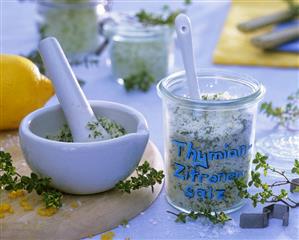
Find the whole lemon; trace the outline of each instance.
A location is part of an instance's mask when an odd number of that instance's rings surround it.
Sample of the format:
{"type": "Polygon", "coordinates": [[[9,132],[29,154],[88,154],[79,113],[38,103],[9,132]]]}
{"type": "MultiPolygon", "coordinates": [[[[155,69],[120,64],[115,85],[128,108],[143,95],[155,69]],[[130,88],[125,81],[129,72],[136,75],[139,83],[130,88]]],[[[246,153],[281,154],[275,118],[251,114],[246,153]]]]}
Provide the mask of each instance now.
{"type": "Polygon", "coordinates": [[[43,106],[46,102],[55,92],[50,80],[40,73],[37,67],[29,60],[23,57],[15,55],[0,54],[0,130],[18,128],[21,120],[29,113],[43,106]]]}

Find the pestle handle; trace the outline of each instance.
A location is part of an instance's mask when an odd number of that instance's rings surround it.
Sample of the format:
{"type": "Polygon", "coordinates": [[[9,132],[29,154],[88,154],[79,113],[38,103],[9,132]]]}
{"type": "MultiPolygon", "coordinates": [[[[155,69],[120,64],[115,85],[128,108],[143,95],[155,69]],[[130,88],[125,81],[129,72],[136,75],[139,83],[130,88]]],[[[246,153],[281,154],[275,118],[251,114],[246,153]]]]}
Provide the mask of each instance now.
{"type": "Polygon", "coordinates": [[[199,87],[196,75],[195,67],[195,63],[193,47],[192,38],[192,31],[191,22],[187,15],[183,14],[179,14],[176,18],[175,21],[176,32],[177,34],[180,47],[184,64],[187,80],[190,97],[194,99],[199,99],[200,97],[199,87]]]}
{"type": "MultiPolygon", "coordinates": [[[[83,142],[94,141],[94,138],[89,137],[90,131],[87,127],[87,123],[98,121],[90,106],[73,72],[61,47],[58,41],[54,37],[49,37],[42,40],[39,45],[39,51],[41,55],[49,76],[54,86],[56,94],[62,108],[75,142],[83,142]]],[[[102,134],[100,139],[107,139],[111,137],[99,123],[99,130],[102,134]]]]}

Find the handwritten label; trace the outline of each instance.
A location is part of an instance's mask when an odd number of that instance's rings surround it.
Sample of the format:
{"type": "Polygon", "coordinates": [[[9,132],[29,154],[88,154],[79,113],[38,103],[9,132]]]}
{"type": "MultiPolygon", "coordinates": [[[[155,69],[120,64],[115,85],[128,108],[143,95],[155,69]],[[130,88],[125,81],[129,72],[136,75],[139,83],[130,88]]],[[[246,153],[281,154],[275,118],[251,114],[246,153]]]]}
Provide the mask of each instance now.
{"type": "Polygon", "coordinates": [[[173,140],[173,144],[176,146],[177,152],[177,157],[185,161],[186,161],[186,165],[181,163],[175,162],[174,165],[174,171],[173,176],[183,181],[188,181],[192,184],[187,185],[183,190],[185,196],[189,198],[197,197],[201,200],[209,199],[210,200],[216,200],[220,201],[224,199],[225,195],[225,189],[216,189],[212,186],[215,184],[220,183],[230,182],[237,178],[241,178],[246,175],[246,171],[217,172],[210,174],[201,173],[201,171],[197,168],[209,169],[210,163],[212,161],[221,161],[234,159],[243,157],[247,155],[252,146],[253,145],[241,145],[236,148],[230,148],[228,144],[225,144],[222,150],[217,151],[213,151],[203,152],[201,150],[194,148],[193,143],[191,142],[186,142],[175,140],[173,140]],[[194,183],[206,183],[208,187],[206,189],[200,188],[194,188],[194,183]]]}

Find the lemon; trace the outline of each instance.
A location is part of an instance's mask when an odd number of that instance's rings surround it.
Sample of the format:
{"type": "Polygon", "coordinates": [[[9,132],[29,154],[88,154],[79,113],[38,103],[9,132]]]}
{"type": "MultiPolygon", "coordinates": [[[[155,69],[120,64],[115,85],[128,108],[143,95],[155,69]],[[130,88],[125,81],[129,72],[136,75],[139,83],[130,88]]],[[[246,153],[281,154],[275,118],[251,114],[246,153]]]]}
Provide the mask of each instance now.
{"type": "Polygon", "coordinates": [[[40,73],[37,67],[29,60],[21,56],[13,55],[0,54],[0,130],[18,128],[21,120],[29,113],[43,106],[46,102],[55,92],[50,80],[40,73]]]}

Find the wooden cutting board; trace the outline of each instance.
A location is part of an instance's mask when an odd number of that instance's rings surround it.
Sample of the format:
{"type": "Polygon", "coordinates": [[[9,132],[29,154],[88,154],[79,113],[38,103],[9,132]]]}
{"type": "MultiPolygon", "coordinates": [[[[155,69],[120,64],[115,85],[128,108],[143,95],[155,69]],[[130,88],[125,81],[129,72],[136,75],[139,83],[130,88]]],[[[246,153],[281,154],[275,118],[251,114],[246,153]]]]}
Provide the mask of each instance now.
{"type": "MultiPolygon", "coordinates": [[[[45,217],[38,215],[37,210],[42,204],[38,196],[31,194],[27,198],[34,203],[34,210],[30,211],[24,211],[19,204],[19,199],[13,200],[7,200],[7,193],[1,189],[0,196],[2,202],[7,201],[11,204],[15,212],[14,214],[6,214],[5,218],[0,219],[0,239],[5,240],[32,239],[54,239],[58,240],[77,239],[94,235],[111,229],[119,225],[126,220],[130,220],[151,205],[162,189],[162,184],[154,186],[154,194],[150,188],[137,190],[129,194],[115,190],[111,190],[103,193],[84,196],[70,195],[66,194],[63,198],[63,207],[54,215],[50,217],[45,217]]],[[[16,132],[0,132],[0,149],[10,152],[13,158],[17,170],[22,174],[27,174],[31,171],[26,164],[19,145],[18,136],[16,132]]],[[[155,169],[163,170],[163,160],[156,146],[151,142],[149,142],[141,162],[148,161],[155,169]]]]}

